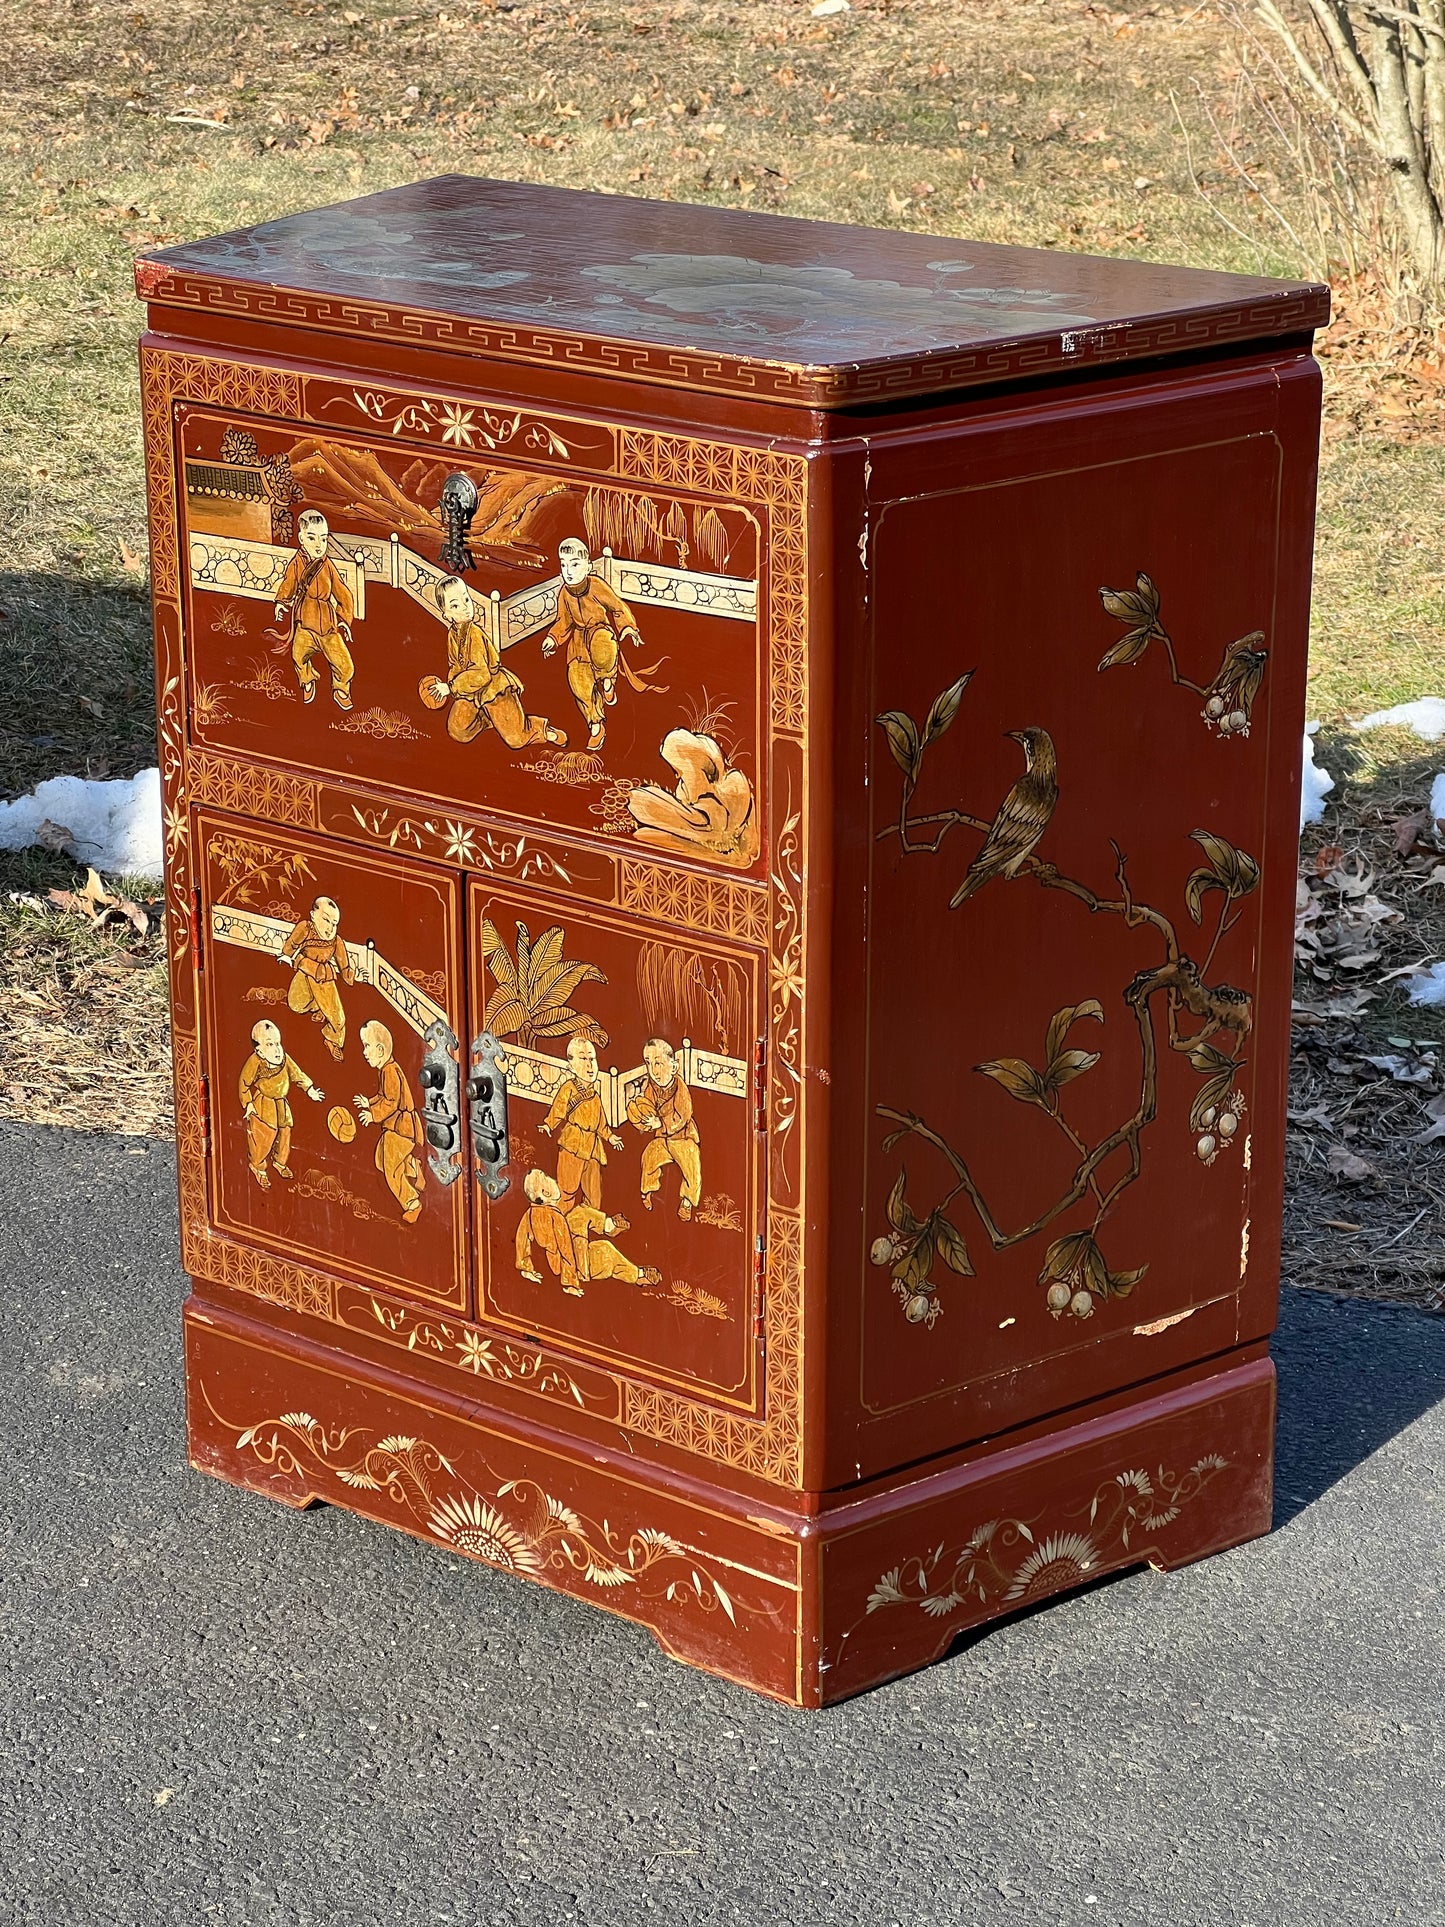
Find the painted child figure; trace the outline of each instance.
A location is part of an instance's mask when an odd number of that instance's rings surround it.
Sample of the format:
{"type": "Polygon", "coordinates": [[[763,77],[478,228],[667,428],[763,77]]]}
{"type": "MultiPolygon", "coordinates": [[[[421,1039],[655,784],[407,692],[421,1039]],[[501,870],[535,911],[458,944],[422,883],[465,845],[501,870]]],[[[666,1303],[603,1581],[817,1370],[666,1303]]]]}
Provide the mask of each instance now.
{"type": "Polygon", "coordinates": [[[568,1211],[580,1199],[595,1210],[601,1207],[602,1167],[606,1162],[606,1146],[622,1150],[625,1142],[607,1126],[602,1100],[599,1069],[594,1045],[585,1038],[573,1037],[566,1052],[570,1075],[560,1085],[540,1130],[549,1137],[557,1131],[558,1159],[557,1179],[568,1211]]]}
{"type": "Polygon", "coordinates": [[[269,1020],[260,1020],[250,1032],[253,1049],[239,1076],[239,1095],[247,1137],[248,1164],[252,1176],[263,1191],[271,1189],[267,1167],[268,1160],[276,1176],[287,1181],[293,1176],[289,1166],[293,1119],[288,1093],[293,1082],[314,1102],[322,1101],[324,1094],[286,1052],[279,1027],[269,1020]]]}
{"type": "Polygon", "coordinates": [[[678,1070],[674,1050],[663,1038],[653,1037],[644,1044],[643,1057],[648,1077],[627,1106],[627,1118],[638,1130],[652,1134],[642,1154],[640,1184],[643,1208],[649,1211],[661,1184],[662,1172],[670,1163],[677,1166],[680,1176],[679,1218],[688,1222],[701,1198],[700,1142],[689,1089],[678,1070]]]}
{"type": "Polygon", "coordinates": [[[420,1215],[425,1177],[419,1154],[424,1132],[407,1079],[393,1056],[393,1037],[386,1026],[375,1019],[361,1026],[360,1038],[363,1056],[368,1065],[379,1073],[380,1088],[374,1097],[357,1094],[354,1100],[359,1121],[364,1127],[381,1126],[374,1163],[400,1206],[403,1224],[414,1224],[420,1215]]]}
{"type": "Polygon", "coordinates": [[[542,717],[529,715],[523,705],[524,684],[514,672],[502,666],[498,646],[476,618],[476,607],[469,587],[455,575],[437,585],[437,600],[448,625],[448,665],[446,678],[424,677],[419,693],[428,707],[435,708],[450,700],[446,732],[456,742],[469,743],[490,726],[507,747],[514,750],[542,743],[565,746],[567,735],[542,717]]]}
{"type": "Polygon", "coordinates": [[[288,1006],[296,1014],[309,1014],[322,1025],[322,1038],[333,1059],[342,1059],[346,1030],[346,1017],[337,982],[353,984],[355,979],[345,941],[339,938],[340,909],[332,898],[322,896],[314,901],[309,916],[296,924],[286,939],[279,960],[294,971],[287,998],[288,1006]]]}
{"type": "Polygon", "coordinates": [[[600,749],[606,737],[605,708],[616,701],[615,683],[619,667],[635,689],[646,688],[620,657],[620,644],[626,641],[636,648],[643,640],[628,604],[593,570],[588,546],[578,538],[566,538],[559,544],[558,555],[561,578],[556,619],[541,648],[545,658],[565,648],[567,680],[580,714],[589,727],[588,750],[600,749]]]}
{"type": "Polygon", "coordinates": [[[585,1296],[585,1283],[612,1279],[646,1288],[660,1283],[661,1275],[654,1267],[639,1267],[610,1241],[630,1227],[625,1217],[610,1217],[583,1203],[565,1211],[559,1183],[540,1169],[529,1170],[522,1185],[527,1204],[516,1233],[516,1264],[520,1275],[539,1285],[543,1278],[535,1266],[534,1249],[540,1250],[566,1296],[585,1296]]]}
{"type": "Polygon", "coordinates": [[[315,658],[320,655],[330,667],[333,698],[340,709],[351,710],[354,663],[349,647],[355,602],[340,572],[328,558],[329,526],[319,510],[303,511],[296,526],[299,545],[276,590],[275,612],[278,623],[290,612],[293,622],[291,653],[304,703],[312,703],[321,674],[315,658]]]}

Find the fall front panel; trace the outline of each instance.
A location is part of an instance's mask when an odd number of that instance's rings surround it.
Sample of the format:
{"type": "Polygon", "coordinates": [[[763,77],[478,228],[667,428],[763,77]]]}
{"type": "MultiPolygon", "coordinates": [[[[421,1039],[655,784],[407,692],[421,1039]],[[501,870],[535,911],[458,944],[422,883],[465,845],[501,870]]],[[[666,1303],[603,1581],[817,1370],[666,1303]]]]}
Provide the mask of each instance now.
{"type": "Polygon", "coordinates": [[[456,1043],[462,1018],[459,889],[451,878],[420,863],[348,853],[293,832],[200,812],[196,817],[204,1056],[209,1084],[209,1186],[212,1223],[220,1234],[323,1271],[461,1310],[466,1304],[467,1184],[464,1179],[456,1043]]]}
{"type": "Polygon", "coordinates": [[[479,807],[525,821],[613,837],[734,872],[756,873],[762,857],[758,520],[738,503],[622,484],[565,467],[610,459],[613,430],[583,422],[507,440],[508,454],[479,455],[494,438],[462,403],[416,402],[409,413],[432,409],[445,451],[184,407],[179,412],[178,474],[188,609],[192,739],[208,748],[398,790],[433,811],[479,807]],[[516,456],[529,445],[552,465],[527,468],[516,456]]]}
{"type": "Polygon", "coordinates": [[[470,889],[469,949],[474,1005],[472,1032],[495,1038],[506,1082],[510,1160],[505,1194],[487,1199],[478,1188],[478,1315],[489,1323],[748,1411],[758,1400],[759,1159],[754,1068],[760,1031],[759,961],[745,951],[523,890],[496,890],[477,882],[470,889]]]}
{"type": "MultiPolygon", "coordinates": [[[[858,1407],[879,1451],[940,1449],[1146,1377],[1165,1363],[1156,1338],[1190,1320],[1195,1356],[1237,1342],[1238,1302],[1249,1276],[1252,1167],[1279,1157],[1275,1141],[1253,1142],[1257,1060],[1278,1042],[1256,1028],[1267,832],[1293,807],[1273,793],[1289,788],[1301,638],[1277,623],[1284,451],[1274,432],[1210,435],[1213,422],[1192,421],[1183,445],[1140,455],[1137,420],[1101,411],[1081,467],[1077,436],[1059,471],[942,489],[882,509],[872,548],[875,617],[870,758],[867,1118],[858,1407]]],[[[1048,433],[1030,451],[1047,472],[1048,433]]]]}

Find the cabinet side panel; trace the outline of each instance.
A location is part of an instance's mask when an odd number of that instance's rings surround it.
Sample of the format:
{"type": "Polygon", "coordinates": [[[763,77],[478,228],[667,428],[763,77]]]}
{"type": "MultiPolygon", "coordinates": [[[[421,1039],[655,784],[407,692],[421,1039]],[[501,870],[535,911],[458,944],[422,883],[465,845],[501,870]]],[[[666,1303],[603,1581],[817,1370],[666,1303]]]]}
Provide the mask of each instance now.
{"type": "Polygon", "coordinates": [[[861,1155],[859,1211],[834,1217],[830,1483],[840,1483],[956,1448],[1231,1348],[1272,1328],[1276,1293],[1292,898],[1317,410],[1314,365],[1297,357],[1042,397],[1034,409],[986,407],[948,427],[878,438],[867,451],[861,552],[865,612],[839,717],[839,793],[865,788],[868,818],[851,832],[864,901],[855,916],[867,974],[858,1050],[840,1054],[834,1106],[861,1155]]]}

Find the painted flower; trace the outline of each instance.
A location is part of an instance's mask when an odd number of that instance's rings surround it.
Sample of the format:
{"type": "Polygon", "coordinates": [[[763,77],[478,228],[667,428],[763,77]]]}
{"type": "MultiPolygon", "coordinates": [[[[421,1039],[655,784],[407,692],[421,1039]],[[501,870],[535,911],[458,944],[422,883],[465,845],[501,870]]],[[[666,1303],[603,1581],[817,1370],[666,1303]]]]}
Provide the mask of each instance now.
{"type": "Polygon", "coordinates": [[[469,1369],[479,1375],[484,1368],[490,1370],[491,1359],[490,1345],[475,1332],[470,1331],[463,1334],[458,1343],[458,1364],[465,1369],[469,1369]]]}
{"type": "Polygon", "coordinates": [[[446,854],[453,862],[470,863],[476,861],[475,831],[462,823],[447,820],[444,825],[447,839],[446,854]]]}
{"type": "Polygon", "coordinates": [[[471,447],[474,439],[474,418],[472,409],[464,409],[453,402],[441,403],[438,413],[442,424],[442,439],[444,443],[460,446],[471,447]]]}
{"type": "Polygon", "coordinates": [[[770,972],[772,990],[775,998],[786,1004],[802,995],[803,983],[801,968],[796,958],[790,960],[786,957],[773,959],[770,972]]]}
{"type": "Polygon", "coordinates": [[[1051,1535],[1040,1542],[1018,1569],[1004,1597],[1004,1603],[1021,1603],[1043,1598],[1086,1580],[1101,1558],[1098,1549],[1086,1535],[1074,1532],[1051,1535]]]}
{"type": "Polygon", "coordinates": [[[541,1564],[530,1541],[504,1518],[497,1509],[476,1495],[452,1495],[435,1503],[427,1527],[437,1537],[462,1552],[502,1569],[524,1573],[540,1571],[541,1564]]]}

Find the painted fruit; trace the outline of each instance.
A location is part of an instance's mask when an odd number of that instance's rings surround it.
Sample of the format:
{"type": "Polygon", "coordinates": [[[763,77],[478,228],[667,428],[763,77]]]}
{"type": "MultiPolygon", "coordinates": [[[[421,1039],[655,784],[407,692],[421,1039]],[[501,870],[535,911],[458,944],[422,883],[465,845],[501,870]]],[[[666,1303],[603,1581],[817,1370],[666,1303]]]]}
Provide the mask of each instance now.
{"type": "Polygon", "coordinates": [[[1242,730],[1246,725],[1248,721],[1247,713],[1241,709],[1231,712],[1228,718],[1229,727],[1234,731],[1242,730]]]}
{"type": "Polygon", "coordinates": [[[1234,1112],[1226,1112],[1221,1115],[1218,1124],[1218,1130],[1221,1137],[1229,1138],[1237,1131],[1239,1119],[1234,1112]]]}
{"type": "Polygon", "coordinates": [[[1212,1157],[1218,1148],[1216,1138],[1211,1134],[1206,1132],[1199,1139],[1197,1145],[1197,1154],[1201,1159],[1206,1160],[1212,1157]]]}
{"type": "Polygon", "coordinates": [[[929,1295],[918,1293],[909,1298],[904,1307],[905,1318],[911,1323],[923,1322],[928,1316],[932,1302],[929,1295]]]}
{"type": "Polygon", "coordinates": [[[1211,1106],[1204,1109],[1200,1114],[1199,1122],[1204,1129],[1211,1129],[1215,1124],[1217,1112],[1215,1108],[1211,1106]]]}
{"type": "Polygon", "coordinates": [[[870,1246],[870,1261],[877,1266],[886,1266],[892,1262],[895,1254],[894,1242],[890,1237],[878,1237],[870,1246]]]}
{"type": "Polygon", "coordinates": [[[1076,1317],[1085,1318],[1092,1316],[1094,1311],[1094,1301],[1092,1296],[1087,1290],[1081,1289],[1073,1294],[1070,1304],[1070,1310],[1076,1317]]]}
{"type": "Polygon", "coordinates": [[[334,1139],[342,1143],[350,1143],[355,1139],[357,1132],[356,1118],[342,1106],[333,1106],[327,1114],[327,1127],[334,1139]]]}
{"type": "Polygon", "coordinates": [[[1046,1301],[1050,1310],[1060,1312],[1068,1308],[1072,1294],[1069,1286],[1061,1281],[1056,1281],[1049,1286],[1046,1296],[1046,1301]]]}
{"type": "Polygon", "coordinates": [[[1207,714],[1212,717],[1217,718],[1223,715],[1225,708],[1224,700],[1217,695],[1209,698],[1206,707],[1207,714]]]}

